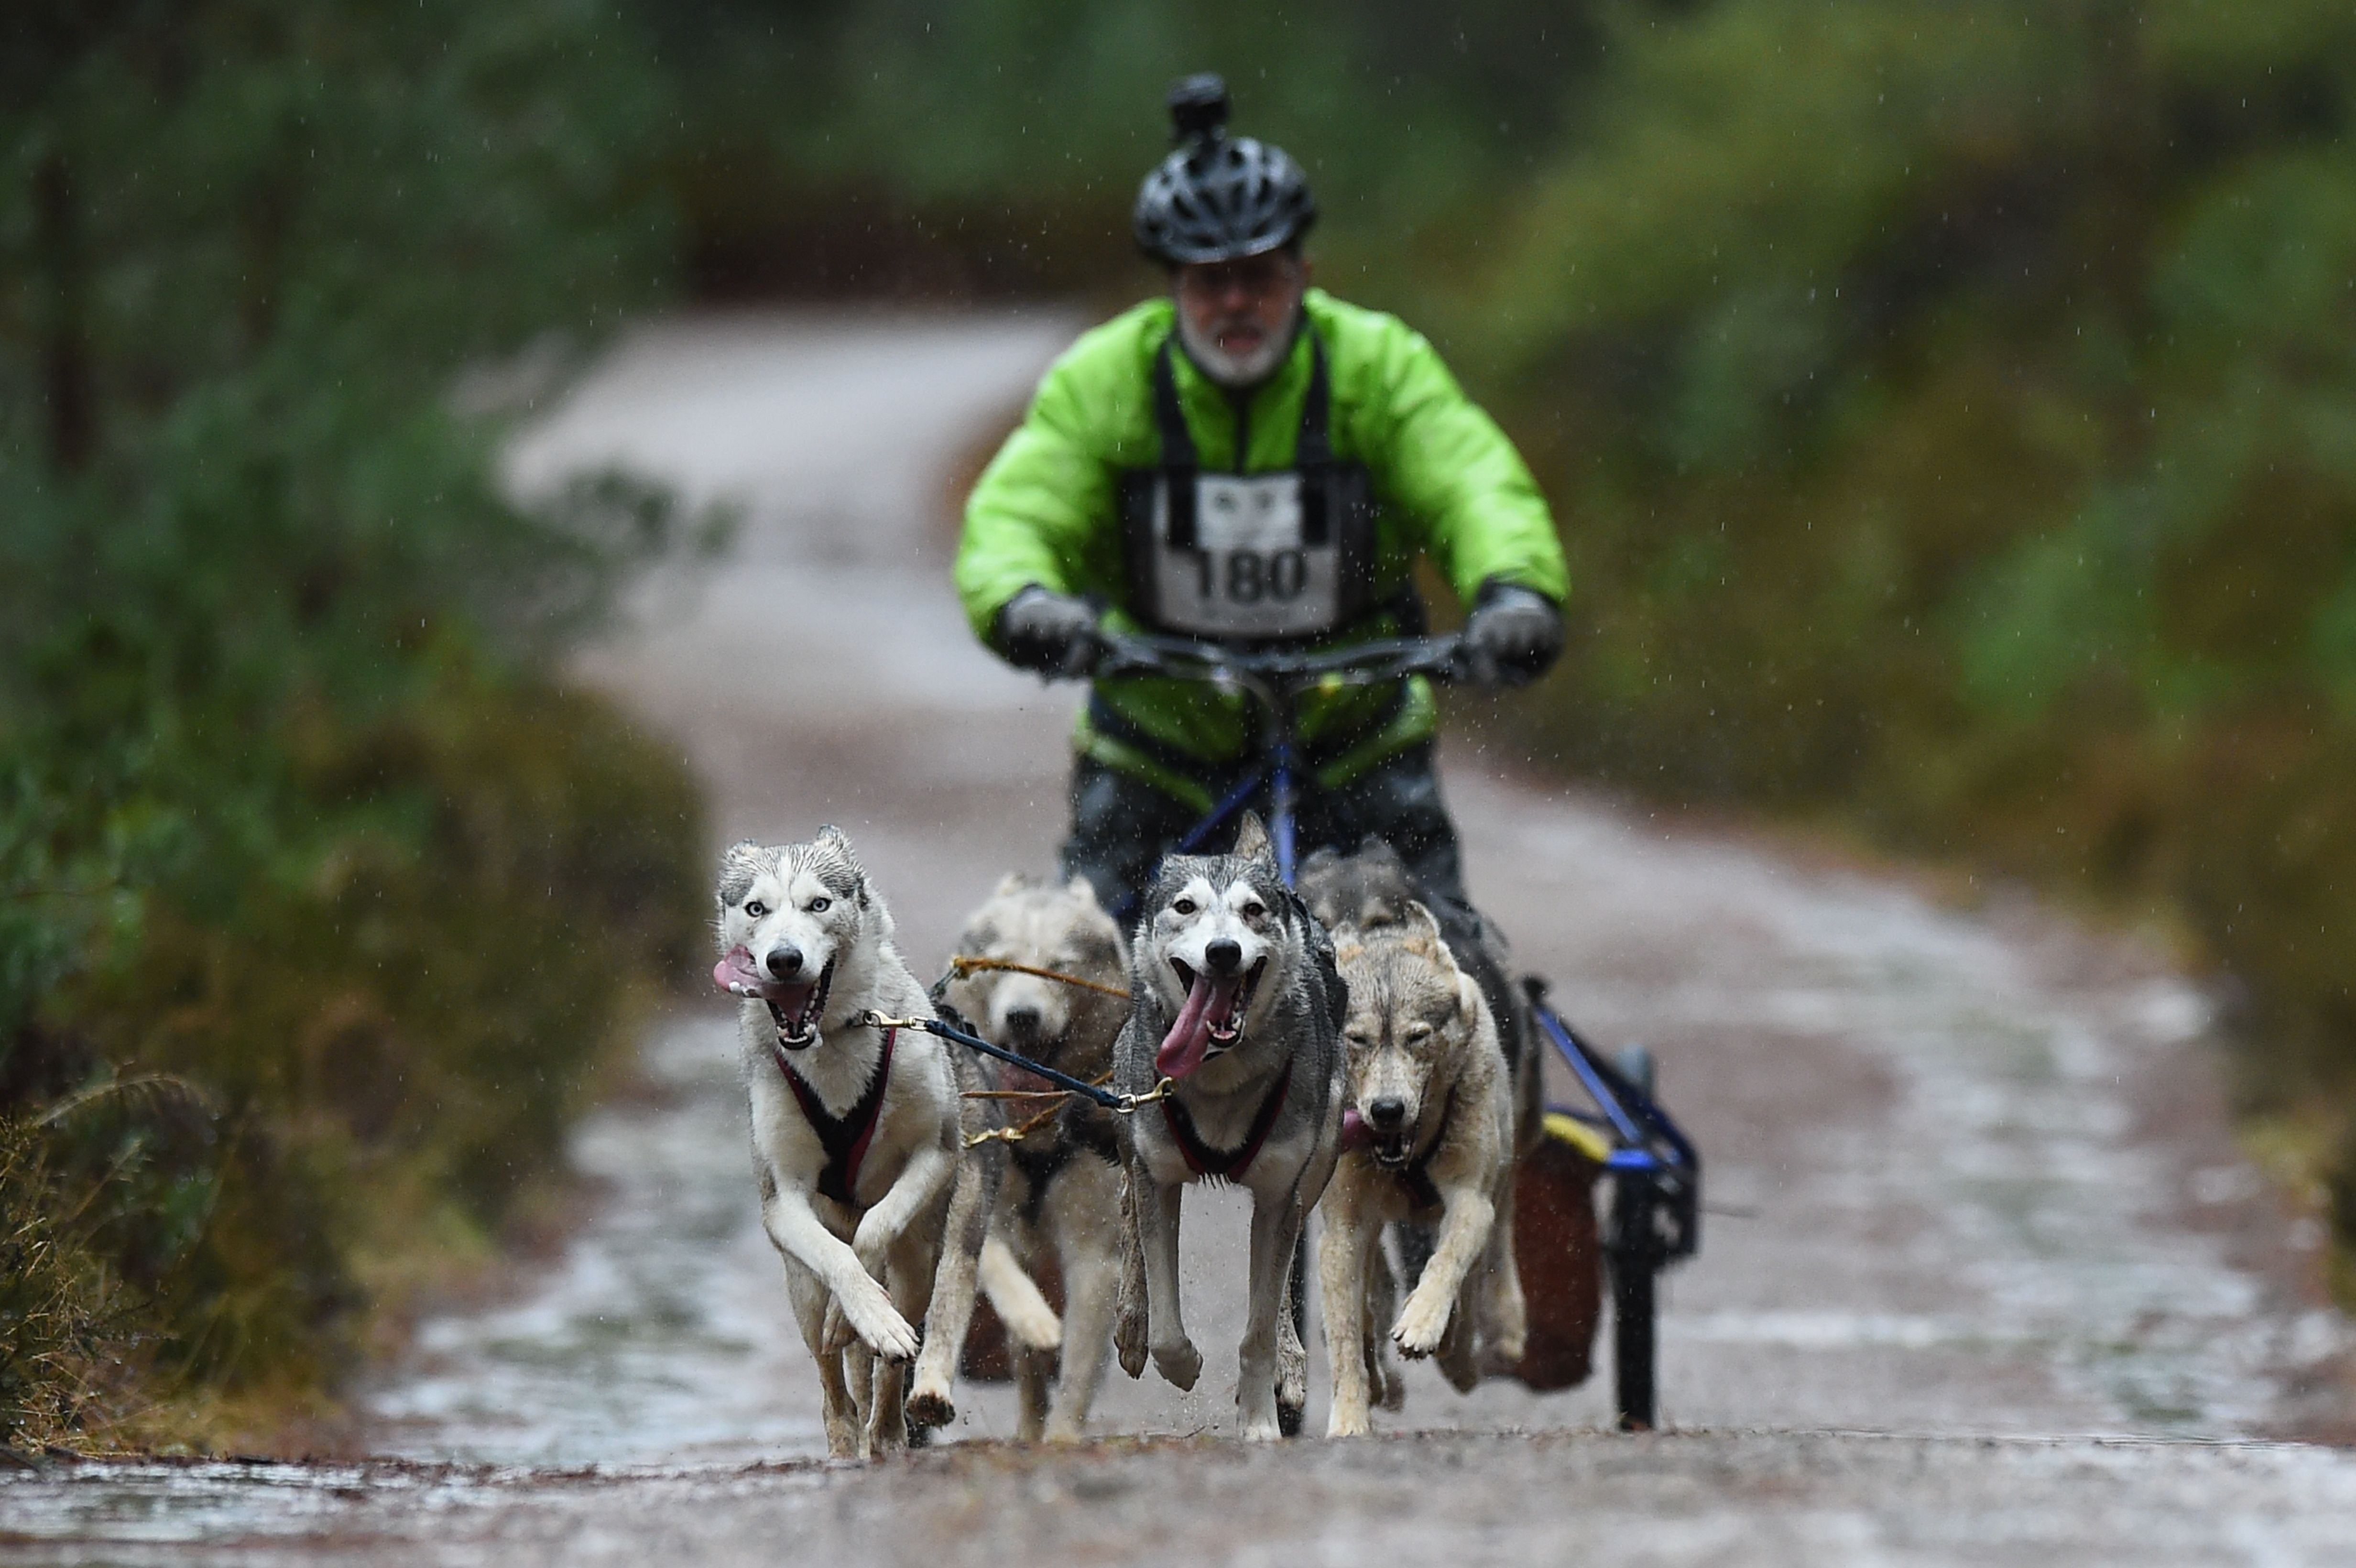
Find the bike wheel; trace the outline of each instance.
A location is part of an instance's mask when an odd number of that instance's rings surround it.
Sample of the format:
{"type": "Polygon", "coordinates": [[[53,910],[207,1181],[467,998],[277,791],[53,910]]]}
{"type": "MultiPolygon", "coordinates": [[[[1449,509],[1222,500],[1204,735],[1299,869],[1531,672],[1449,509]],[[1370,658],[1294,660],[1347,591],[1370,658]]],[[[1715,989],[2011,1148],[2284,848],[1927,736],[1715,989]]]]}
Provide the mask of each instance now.
{"type": "Polygon", "coordinates": [[[1655,1426],[1656,1304],[1656,1266],[1649,1258],[1627,1251],[1611,1253],[1610,1269],[1612,1297],[1615,1392],[1620,1427],[1625,1431],[1646,1431],[1655,1426]]]}

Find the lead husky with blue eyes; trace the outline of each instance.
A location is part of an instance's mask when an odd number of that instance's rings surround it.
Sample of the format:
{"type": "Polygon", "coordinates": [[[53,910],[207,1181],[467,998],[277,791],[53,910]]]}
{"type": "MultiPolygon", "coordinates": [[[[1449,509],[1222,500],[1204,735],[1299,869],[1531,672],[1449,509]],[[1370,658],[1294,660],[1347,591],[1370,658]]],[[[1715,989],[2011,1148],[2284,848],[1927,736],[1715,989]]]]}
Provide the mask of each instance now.
{"type": "Polygon", "coordinates": [[[716,985],[740,997],[741,1071],[750,1096],[753,1151],[765,1230],[783,1258],[794,1314],[820,1374],[829,1455],[856,1457],[905,1445],[907,1418],[937,1426],[953,1418],[950,1384],[972,1308],[976,1264],[1003,1162],[998,1143],[962,1153],[964,1137],[990,1118],[980,1101],[960,1101],[973,1067],[923,1029],[881,1029],[863,1021],[871,1011],[899,1019],[934,1017],[932,1007],[894,945],[893,922],[842,834],[826,827],[811,844],[769,847],[740,842],[724,856],[718,891],[716,985]]]}
{"type": "Polygon", "coordinates": [[[1131,948],[1132,1015],[1114,1047],[1114,1082],[1121,1091],[1143,1095],[1167,1079],[1169,1093],[1122,1121],[1127,1154],[1128,1235],[1115,1342],[1124,1371],[1141,1376],[1148,1352],[1163,1378],[1183,1390],[1194,1387],[1203,1363],[1182,1322],[1178,1277],[1181,1194],[1185,1183],[1208,1178],[1241,1184],[1253,1193],[1247,1327],[1238,1352],[1237,1405],[1242,1436],[1269,1440],[1298,1425],[1306,1400],[1306,1358],[1289,1309],[1291,1262],[1306,1217],[1324,1190],[1339,1150],[1344,1083],[1340,1029],[1347,997],[1327,935],[1280,878],[1261,821],[1248,813],[1231,855],[1167,858],[1148,890],[1131,948]]]}

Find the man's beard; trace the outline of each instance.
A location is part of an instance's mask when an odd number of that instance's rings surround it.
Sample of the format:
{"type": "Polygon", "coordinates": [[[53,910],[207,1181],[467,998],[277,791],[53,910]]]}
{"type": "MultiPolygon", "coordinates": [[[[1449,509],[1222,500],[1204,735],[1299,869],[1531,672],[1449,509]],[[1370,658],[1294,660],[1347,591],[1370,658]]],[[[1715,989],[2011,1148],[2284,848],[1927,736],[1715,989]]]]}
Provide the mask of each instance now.
{"type": "Polygon", "coordinates": [[[1297,332],[1300,310],[1296,305],[1292,319],[1283,329],[1268,336],[1258,348],[1241,356],[1223,351],[1215,338],[1197,334],[1183,308],[1177,314],[1177,328],[1181,344],[1191,359],[1212,381],[1227,389],[1238,390],[1258,386],[1270,377],[1289,354],[1297,332]]]}

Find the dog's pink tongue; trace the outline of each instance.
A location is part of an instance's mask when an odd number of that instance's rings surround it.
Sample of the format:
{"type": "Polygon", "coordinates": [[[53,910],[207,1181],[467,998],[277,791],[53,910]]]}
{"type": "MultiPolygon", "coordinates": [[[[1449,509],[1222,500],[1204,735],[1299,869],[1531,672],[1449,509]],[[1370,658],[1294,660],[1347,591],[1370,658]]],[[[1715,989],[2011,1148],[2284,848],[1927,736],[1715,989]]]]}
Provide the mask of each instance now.
{"type": "Polygon", "coordinates": [[[717,987],[734,995],[759,995],[764,992],[767,977],[755,968],[747,949],[741,944],[732,949],[712,969],[712,978],[717,987]]]}
{"type": "Polygon", "coordinates": [[[1178,1016],[1157,1052],[1157,1071],[1165,1078],[1183,1079],[1199,1067],[1206,1055],[1210,1038],[1207,1016],[1212,1006],[1225,995],[1231,996],[1239,980],[1215,982],[1206,976],[1197,974],[1178,1016]]]}
{"type": "Polygon", "coordinates": [[[1371,1133],[1359,1111],[1354,1107],[1345,1109],[1343,1116],[1341,1146],[1344,1150],[1361,1150],[1371,1147],[1373,1141],[1371,1133]]]}

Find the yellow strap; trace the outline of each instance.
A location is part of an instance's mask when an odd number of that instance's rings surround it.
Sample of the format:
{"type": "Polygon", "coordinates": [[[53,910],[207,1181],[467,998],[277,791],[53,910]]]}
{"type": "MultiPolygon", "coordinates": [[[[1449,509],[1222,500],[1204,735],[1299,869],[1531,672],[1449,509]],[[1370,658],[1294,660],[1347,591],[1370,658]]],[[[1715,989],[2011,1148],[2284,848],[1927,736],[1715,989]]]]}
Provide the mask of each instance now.
{"type": "Polygon", "coordinates": [[[1543,1118],[1544,1131],[1547,1136],[1570,1145],[1589,1159],[1598,1164],[1605,1163],[1612,1150],[1612,1143],[1602,1132],[1574,1116],[1562,1112],[1547,1112],[1543,1118]]]}

